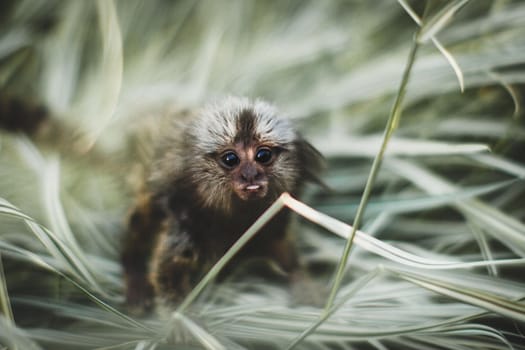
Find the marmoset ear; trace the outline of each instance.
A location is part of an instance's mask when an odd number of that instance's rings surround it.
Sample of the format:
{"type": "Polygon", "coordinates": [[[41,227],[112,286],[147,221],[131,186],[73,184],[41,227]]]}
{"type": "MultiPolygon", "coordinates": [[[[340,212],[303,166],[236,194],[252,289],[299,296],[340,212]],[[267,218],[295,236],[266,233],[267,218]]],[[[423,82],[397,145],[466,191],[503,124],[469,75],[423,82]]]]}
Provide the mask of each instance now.
{"type": "Polygon", "coordinates": [[[297,155],[299,159],[299,163],[301,168],[301,172],[304,177],[304,180],[314,183],[328,190],[328,186],[320,179],[321,174],[326,167],[326,163],[325,159],[322,155],[317,149],[299,135],[298,138],[294,141],[294,145],[297,151],[297,155]]]}

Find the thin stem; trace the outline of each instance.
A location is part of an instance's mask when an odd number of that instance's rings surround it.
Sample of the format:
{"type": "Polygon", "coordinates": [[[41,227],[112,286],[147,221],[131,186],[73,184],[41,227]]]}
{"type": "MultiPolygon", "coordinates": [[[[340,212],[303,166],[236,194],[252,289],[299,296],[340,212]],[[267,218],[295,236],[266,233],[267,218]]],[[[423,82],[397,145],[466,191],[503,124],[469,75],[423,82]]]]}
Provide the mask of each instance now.
{"type": "Polygon", "coordinates": [[[363,288],[371,281],[381,274],[384,268],[380,267],[373,270],[359,280],[355,282],[353,286],[347,295],[337,304],[331,307],[329,311],[323,314],[319,319],[296,338],[287,348],[287,350],[291,350],[297,346],[301,342],[309,335],[313,332],[348,300],[363,288]]]}
{"type": "Polygon", "coordinates": [[[360,225],[368,202],[369,197],[376,179],[389,141],[391,136],[398,125],[401,113],[401,106],[406,94],[406,89],[419,45],[417,38],[420,30],[419,28],[414,37],[411,49],[394,105],[392,109],[384,132],[383,141],[380,149],[374,160],[356,215],[351,232],[347,241],[335,275],[333,284],[323,312],[324,315],[328,313],[332,306],[336,295],[340,287],[349,256],[350,251],[353,245],[353,241],[356,233],[360,225]]]}
{"type": "MultiPolygon", "coordinates": [[[[6,320],[7,324],[14,327],[15,326],[15,322],[10,302],[7,286],[6,278],[3,267],[2,258],[0,254],[0,314],[3,314],[6,320]]],[[[18,347],[15,345],[13,345],[12,350],[18,350],[18,347]]]]}
{"type": "Polygon", "coordinates": [[[6,319],[9,322],[14,325],[14,319],[10,303],[9,298],[6,282],[5,274],[3,268],[2,259],[0,254],[0,313],[4,315],[6,319]]]}

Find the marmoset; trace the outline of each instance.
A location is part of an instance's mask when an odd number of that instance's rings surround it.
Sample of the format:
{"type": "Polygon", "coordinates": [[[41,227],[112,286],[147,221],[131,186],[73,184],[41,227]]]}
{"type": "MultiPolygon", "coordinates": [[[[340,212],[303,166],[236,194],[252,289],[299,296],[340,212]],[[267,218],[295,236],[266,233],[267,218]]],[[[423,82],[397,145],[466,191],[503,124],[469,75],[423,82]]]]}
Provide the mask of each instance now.
{"type": "MultiPolygon", "coordinates": [[[[318,182],[323,160],[319,152],[299,135],[289,120],[282,116],[276,108],[265,102],[231,97],[202,109],[182,127],[165,128],[157,152],[158,156],[152,164],[146,186],[130,215],[122,255],[128,305],[138,311],[149,309],[155,300],[172,304],[177,304],[261,214],[285,191],[297,197],[306,181],[318,182]]],[[[291,274],[299,268],[298,258],[293,241],[287,233],[290,213],[283,210],[267,224],[235,258],[236,262],[248,257],[271,258],[285,271],[291,274]]]]}

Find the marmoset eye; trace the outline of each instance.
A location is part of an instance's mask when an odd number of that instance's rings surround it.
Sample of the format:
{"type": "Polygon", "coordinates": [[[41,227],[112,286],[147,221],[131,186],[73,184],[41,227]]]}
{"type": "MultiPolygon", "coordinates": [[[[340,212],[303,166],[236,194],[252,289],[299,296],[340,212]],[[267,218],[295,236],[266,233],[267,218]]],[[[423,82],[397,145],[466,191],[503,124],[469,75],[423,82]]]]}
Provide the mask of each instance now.
{"type": "Polygon", "coordinates": [[[265,148],[260,148],[257,152],[255,156],[255,159],[258,163],[265,164],[269,163],[272,159],[273,157],[272,150],[268,148],[264,147],[265,148]]]}
{"type": "Polygon", "coordinates": [[[240,161],[240,160],[236,153],[235,153],[231,151],[224,153],[221,157],[221,162],[224,166],[228,168],[232,168],[238,165],[240,161]]]}

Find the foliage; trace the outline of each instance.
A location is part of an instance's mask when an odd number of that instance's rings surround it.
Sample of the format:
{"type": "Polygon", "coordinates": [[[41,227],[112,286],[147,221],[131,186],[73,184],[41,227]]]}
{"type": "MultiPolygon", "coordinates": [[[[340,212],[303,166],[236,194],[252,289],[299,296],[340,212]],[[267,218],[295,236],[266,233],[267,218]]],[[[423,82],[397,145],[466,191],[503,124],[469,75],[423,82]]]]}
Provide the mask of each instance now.
{"type": "MultiPolygon", "coordinates": [[[[0,97],[11,96],[46,107],[51,118],[71,131],[68,137],[42,140],[2,132],[0,139],[0,345],[12,349],[67,348],[130,349],[259,349],[293,347],[304,349],[412,349],[524,349],[525,287],[521,272],[525,264],[524,151],[525,131],[521,106],[525,76],[525,3],[518,1],[295,1],[157,1],[37,2],[26,0],[0,4],[0,97]],[[302,203],[284,194],[266,214],[289,208],[299,214],[296,228],[302,256],[314,279],[310,291],[317,303],[300,301],[279,279],[264,278],[243,266],[224,282],[212,284],[220,265],[209,274],[178,310],[140,319],[126,315],[118,253],[125,215],[133,197],[134,159],[142,144],[130,143],[145,119],[175,109],[194,108],[209,100],[229,94],[260,97],[274,102],[297,122],[305,136],[326,156],[329,165],[324,177],[332,191],[311,187],[302,203]]],[[[225,262],[242,242],[224,257],[225,262]]]]}

